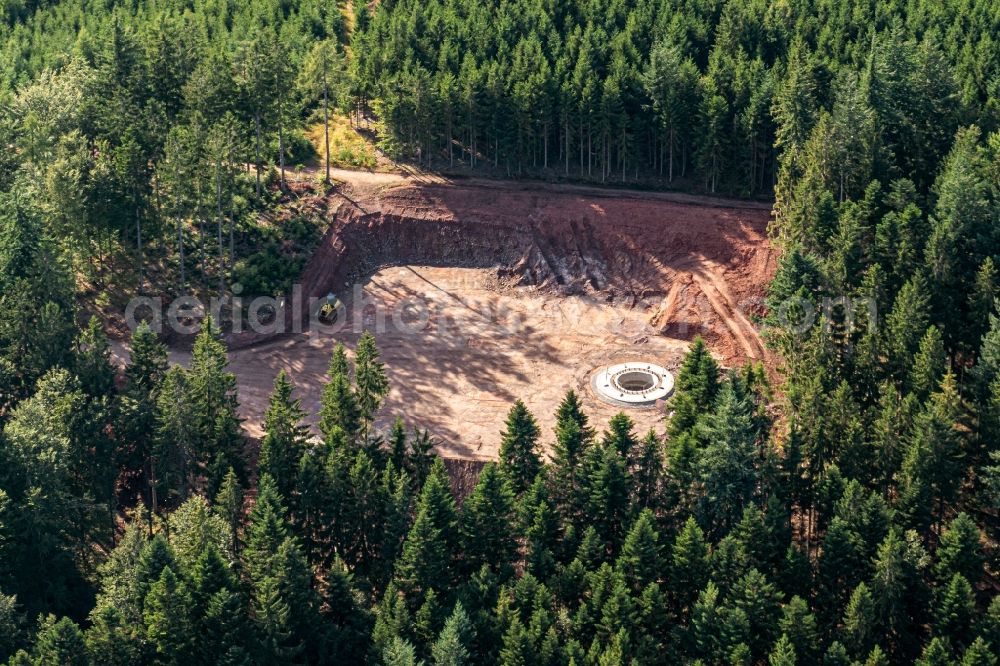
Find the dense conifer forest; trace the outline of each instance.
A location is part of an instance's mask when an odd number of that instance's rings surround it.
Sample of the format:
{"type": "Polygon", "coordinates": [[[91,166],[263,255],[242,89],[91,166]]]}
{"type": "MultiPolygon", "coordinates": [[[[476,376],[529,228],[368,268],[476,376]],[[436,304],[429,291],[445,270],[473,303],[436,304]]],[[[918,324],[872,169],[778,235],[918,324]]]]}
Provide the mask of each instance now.
{"type": "Polygon", "coordinates": [[[1000,649],[1000,268],[1000,4],[986,0],[575,0],[189,1],[0,0],[0,660],[12,664],[489,664],[550,666],[688,664],[997,666],[1000,649]],[[305,430],[298,392],[284,373],[276,379],[259,447],[246,441],[218,324],[205,318],[187,369],[168,365],[166,345],[145,325],[132,332],[128,366],[118,369],[99,318],[123,293],[225,293],[235,281],[252,293],[281,293],[300,271],[320,224],[295,208],[287,172],[317,157],[305,131],[333,114],[345,115],[390,156],[417,166],[493,176],[619,182],[775,200],[773,237],[782,254],[762,322],[782,367],[721,369],[701,340],[686,355],[661,429],[640,434],[624,413],[606,424],[591,422],[572,391],[556,406],[555,432],[544,432],[521,402],[511,405],[498,461],[485,465],[471,494],[457,498],[430,434],[410,427],[405,413],[384,433],[374,426],[389,387],[374,337],[332,351],[316,438],[305,430]]]}

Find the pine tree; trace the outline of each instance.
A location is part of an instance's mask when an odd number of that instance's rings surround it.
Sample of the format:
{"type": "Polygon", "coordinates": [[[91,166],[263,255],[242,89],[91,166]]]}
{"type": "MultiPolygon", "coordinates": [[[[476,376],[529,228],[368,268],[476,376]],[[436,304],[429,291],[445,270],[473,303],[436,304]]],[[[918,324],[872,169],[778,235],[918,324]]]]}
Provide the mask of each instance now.
{"type": "Polygon", "coordinates": [[[811,612],[805,600],[798,596],[793,596],[782,610],[782,616],[779,622],[779,630],[793,647],[798,658],[804,663],[818,663],[821,643],[819,630],[815,615],[811,612]]]}
{"type": "Polygon", "coordinates": [[[499,455],[501,468],[509,479],[515,492],[520,495],[533,483],[541,467],[537,446],[540,431],[536,420],[521,400],[517,400],[508,413],[505,431],[502,436],[499,455]]]}

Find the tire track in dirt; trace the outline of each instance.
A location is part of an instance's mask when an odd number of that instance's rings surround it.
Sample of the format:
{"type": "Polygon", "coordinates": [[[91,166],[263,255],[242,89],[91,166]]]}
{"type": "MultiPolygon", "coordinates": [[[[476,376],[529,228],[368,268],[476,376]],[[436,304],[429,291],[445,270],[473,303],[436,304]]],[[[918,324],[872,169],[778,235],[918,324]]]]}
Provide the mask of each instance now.
{"type": "Polygon", "coordinates": [[[767,357],[767,351],[757,330],[745,316],[729,292],[724,280],[708,261],[702,260],[703,271],[697,267],[692,270],[692,276],[703,294],[707,297],[713,308],[739,343],[749,358],[760,361],[767,357]]]}

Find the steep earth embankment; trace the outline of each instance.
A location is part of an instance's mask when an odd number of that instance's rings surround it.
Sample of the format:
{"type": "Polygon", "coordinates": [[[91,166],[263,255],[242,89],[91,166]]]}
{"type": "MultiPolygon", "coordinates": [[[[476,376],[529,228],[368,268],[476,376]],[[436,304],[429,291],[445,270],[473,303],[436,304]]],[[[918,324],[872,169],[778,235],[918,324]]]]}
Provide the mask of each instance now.
{"type": "MultiPolygon", "coordinates": [[[[347,192],[331,201],[331,225],[301,280],[304,297],[346,293],[350,286],[383,268],[394,266],[431,266],[494,269],[498,288],[532,286],[556,295],[586,295],[611,304],[642,310],[656,333],[685,340],[701,334],[715,352],[730,363],[767,356],[751,318],[760,311],[764,292],[775,268],[776,254],[767,241],[768,210],[756,205],[715,205],[692,197],[672,202],[655,195],[606,193],[600,190],[506,187],[389,181],[384,187],[366,187],[357,196],[347,192]]],[[[265,336],[246,333],[230,337],[231,348],[240,348],[260,342],[265,336]]]]}

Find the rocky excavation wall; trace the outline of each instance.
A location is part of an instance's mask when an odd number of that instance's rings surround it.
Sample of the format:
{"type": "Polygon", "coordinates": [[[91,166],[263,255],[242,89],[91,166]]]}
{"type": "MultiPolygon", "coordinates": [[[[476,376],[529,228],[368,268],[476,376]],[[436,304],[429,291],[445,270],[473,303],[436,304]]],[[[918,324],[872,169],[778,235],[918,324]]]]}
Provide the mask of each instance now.
{"type": "MultiPolygon", "coordinates": [[[[499,187],[439,185],[405,185],[358,200],[338,197],[328,232],[305,270],[301,281],[304,298],[346,293],[355,284],[383,267],[410,265],[495,268],[498,288],[529,285],[558,294],[587,294],[602,300],[644,309],[657,331],[673,337],[690,338],[701,334],[722,356],[763,358],[764,351],[749,318],[760,309],[765,288],[774,272],[776,255],[767,242],[768,209],[760,206],[719,206],[696,200],[678,203],[657,195],[608,195],[499,187]]],[[[264,336],[245,333],[230,338],[233,349],[260,342],[264,336]]]]}

